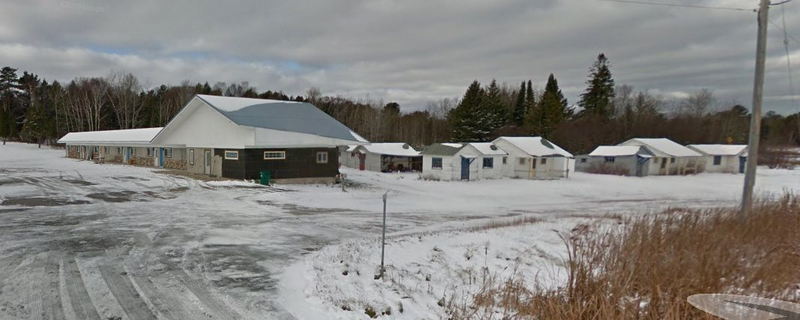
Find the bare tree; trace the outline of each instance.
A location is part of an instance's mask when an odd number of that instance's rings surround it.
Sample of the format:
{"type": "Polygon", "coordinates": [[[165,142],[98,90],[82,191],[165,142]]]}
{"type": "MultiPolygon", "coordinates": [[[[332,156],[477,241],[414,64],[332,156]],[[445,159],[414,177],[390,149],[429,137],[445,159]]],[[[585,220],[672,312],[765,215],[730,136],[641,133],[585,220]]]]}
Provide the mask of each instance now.
{"type": "Polygon", "coordinates": [[[679,113],[686,115],[690,115],[696,117],[701,117],[707,114],[712,108],[716,102],[712,91],[704,88],[692,94],[683,101],[679,103],[679,113]]]}
{"type": "Polygon", "coordinates": [[[108,99],[115,116],[120,129],[136,128],[140,121],[140,115],[144,105],[144,100],[141,95],[142,88],[137,78],[131,73],[126,74],[116,73],[109,76],[110,87],[108,91],[108,99]]]}

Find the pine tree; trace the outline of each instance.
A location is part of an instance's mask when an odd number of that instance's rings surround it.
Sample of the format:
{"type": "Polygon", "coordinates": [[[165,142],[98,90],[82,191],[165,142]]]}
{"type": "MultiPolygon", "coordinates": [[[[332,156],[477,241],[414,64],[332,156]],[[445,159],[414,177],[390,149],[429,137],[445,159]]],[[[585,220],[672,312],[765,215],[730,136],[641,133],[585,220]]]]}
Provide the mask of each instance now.
{"type": "Polygon", "coordinates": [[[512,115],[512,122],[516,125],[521,127],[524,121],[526,108],[526,88],[525,81],[522,81],[520,88],[517,95],[517,98],[512,115]]]}
{"type": "Polygon", "coordinates": [[[567,119],[571,116],[571,111],[567,106],[567,101],[564,97],[553,74],[549,75],[545,90],[540,99],[535,113],[535,117],[532,121],[532,126],[537,134],[548,138],[558,125],[563,121],[567,119]]]}
{"type": "MultiPolygon", "coordinates": [[[[505,125],[507,117],[507,110],[503,103],[501,90],[494,79],[486,89],[486,95],[481,104],[479,113],[483,121],[483,128],[490,133],[491,133],[505,125]]],[[[478,141],[485,141],[491,137],[487,135],[482,137],[478,141]]]]}
{"type": "Polygon", "coordinates": [[[3,139],[3,144],[8,139],[16,135],[17,133],[17,124],[14,114],[17,108],[18,103],[17,98],[19,87],[18,78],[16,73],[16,69],[9,67],[3,67],[0,71],[0,110],[3,110],[0,113],[0,135],[3,139]]]}
{"type": "Polygon", "coordinates": [[[590,115],[598,116],[604,119],[609,119],[614,115],[613,100],[615,95],[614,88],[614,82],[609,67],[609,62],[605,55],[600,53],[590,72],[586,90],[581,95],[581,99],[578,104],[584,109],[581,112],[581,116],[590,115]]]}
{"type": "Polygon", "coordinates": [[[485,96],[485,92],[477,80],[472,82],[458,106],[449,112],[448,117],[452,130],[452,139],[455,141],[478,141],[483,137],[488,136],[490,132],[485,129],[481,117],[481,104],[485,96]]]}

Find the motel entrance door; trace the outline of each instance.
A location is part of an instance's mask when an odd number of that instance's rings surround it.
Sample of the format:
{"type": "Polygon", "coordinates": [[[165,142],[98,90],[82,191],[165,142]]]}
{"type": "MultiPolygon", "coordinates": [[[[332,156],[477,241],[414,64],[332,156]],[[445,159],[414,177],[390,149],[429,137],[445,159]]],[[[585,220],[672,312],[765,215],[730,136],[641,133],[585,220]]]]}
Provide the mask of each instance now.
{"type": "Polygon", "coordinates": [[[205,150],[204,153],[204,174],[209,175],[211,174],[212,159],[212,155],[210,150],[205,150]]]}

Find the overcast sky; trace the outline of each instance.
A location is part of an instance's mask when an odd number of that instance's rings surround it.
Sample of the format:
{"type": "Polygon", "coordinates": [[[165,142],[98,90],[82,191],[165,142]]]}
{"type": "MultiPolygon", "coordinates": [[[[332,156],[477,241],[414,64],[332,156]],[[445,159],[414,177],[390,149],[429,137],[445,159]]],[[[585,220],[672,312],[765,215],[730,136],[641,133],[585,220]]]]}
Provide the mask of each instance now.
{"type": "MultiPolygon", "coordinates": [[[[303,94],[309,87],[319,87],[324,94],[399,102],[403,111],[419,110],[430,100],[460,96],[474,78],[486,84],[493,78],[514,86],[529,78],[541,89],[549,73],[554,72],[570,103],[575,103],[585,81],[588,69],[599,52],[608,54],[617,84],[627,84],[669,97],[681,97],[704,87],[713,90],[721,104],[739,103],[750,107],[757,17],[754,12],[664,7],[606,2],[598,0],[398,0],[240,1],[230,5],[227,1],[29,0],[3,0],[0,4],[0,64],[31,71],[47,79],[63,81],[86,76],[104,76],[113,71],[133,72],[147,85],[178,84],[184,80],[210,83],[247,81],[260,90],[282,90],[291,95],[303,94]]],[[[800,111],[791,101],[781,25],[781,8],[773,6],[770,29],[765,108],[783,113],[800,111]]],[[[800,0],[784,5],[795,73],[795,88],[800,81],[800,0]]],[[[758,0],[658,0],[665,2],[755,9],[758,0]]]]}

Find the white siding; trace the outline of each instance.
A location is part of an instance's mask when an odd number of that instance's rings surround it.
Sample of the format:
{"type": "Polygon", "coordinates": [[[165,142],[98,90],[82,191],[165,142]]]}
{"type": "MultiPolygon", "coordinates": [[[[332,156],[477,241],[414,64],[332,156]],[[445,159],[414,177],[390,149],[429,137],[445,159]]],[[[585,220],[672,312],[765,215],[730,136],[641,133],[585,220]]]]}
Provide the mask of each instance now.
{"type": "Polygon", "coordinates": [[[253,128],[241,127],[233,123],[228,119],[198,99],[194,99],[178,117],[172,121],[181,122],[166,127],[159,135],[154,142],[158,145],[184,145],[188,147],[217,148],[224,148],[241,149],[254,144],[255,135],[253,128]]]}

